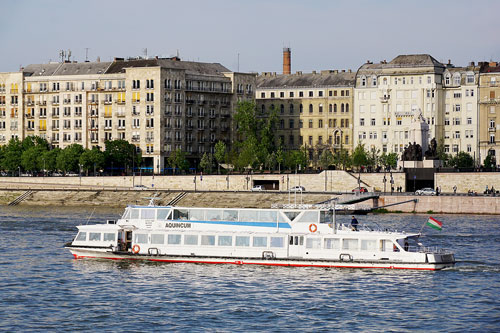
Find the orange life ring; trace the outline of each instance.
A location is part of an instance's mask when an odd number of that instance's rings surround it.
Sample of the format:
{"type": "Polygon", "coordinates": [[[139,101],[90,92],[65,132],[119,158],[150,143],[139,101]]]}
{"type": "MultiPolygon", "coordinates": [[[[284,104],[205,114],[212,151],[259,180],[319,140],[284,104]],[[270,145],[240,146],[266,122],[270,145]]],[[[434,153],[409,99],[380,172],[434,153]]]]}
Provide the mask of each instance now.
{"type": "Polygon", "coordinates": [[[314,224],[310,224],[309,229],[309,231],[313,233],[317,231],[317,226],[314,224]]]}
{"type": "Polygon", "coordinates": [[[140,246],[136,244],[132,247],[132,251],[135,255],[136,254],[140,252],[140,246]]]}

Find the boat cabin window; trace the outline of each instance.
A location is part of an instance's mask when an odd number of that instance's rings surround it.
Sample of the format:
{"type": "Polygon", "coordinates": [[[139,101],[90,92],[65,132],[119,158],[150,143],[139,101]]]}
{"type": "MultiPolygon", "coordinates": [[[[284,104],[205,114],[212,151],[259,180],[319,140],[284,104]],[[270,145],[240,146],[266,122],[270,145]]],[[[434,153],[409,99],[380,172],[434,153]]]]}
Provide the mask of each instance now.
{"type": "Polygon", "coordinates": [[[358,239],[349,239],[345,238],[347,239],[343,239],[342,248],[344,250],[358,250],[358,239]]]}
{"type": "Polygon", "coordinates": [[[129,208],[127,209],[126,209],[122,217],[122,219],[129,219],[130,217],[130,211],[131,209],[129,208]]]}
{"type": "Polygon", "coordinates": [[[222,219],[222,210],[207,210],[206,213],[206,220],[211,221],[221,221],[222,219]]]}
{"type": "Polygon", "coordinates": [[[299,218],[298,222],[315,223],[319,222],[318,221],[318,211],[305,211],[301,217],[299,218]]]}
{"type": "Polygon", "coordinates": [[[198,235],[184,235],[184,245],[198,245],[198,235]]]}
{"type": "Polygon", "coordinates": [[[250,237],[248,236],[236,236],[235,240],[235,244],[236,246],[249,247],[250,245],[250,237]]]}
{"type": "Polygon", "coordinates": [[[292,221],[300,214],[300,211],[284,211],[286,212],[283,212],[288,218],[291,222],[292,221]]]}
{"type": "Polygon", "coordinates": [[[380,240],[380,251],[385,252],[393,252],[393,245],[394,245],[392,241],[390,240],[380,240]]]}
{"type": "Polygon", "coordinates": [[[141,211],[141,219],[155,219],[155,215],[156,209],[154,208],[142,208],[141,211]]]}
{"type": "Polygon", "coordinates": [[[106,241],[110,241],[114,242],[115,240],[115,233],[104,233],[104,235],[103,240],[106,241]]]}
{"type": "Polygon", "coordinates": [[[259,211],[259,222],[276,222],[277,218],[277,212],[275,211],[259,211]]]}
{"type": "Polygon", "coordinates": [[[321,247],[321,238],[319,237],[308,237],[306,240],[306,248],[311,249],[320,249],[321,247]]]}
{"type": "Polygon", "coordinates": [[[169,234],[167,240],[168,240],[168,244],[177,245],[179,245],[181,242],[181,235],[179,234],[169,234]]]}
{"type": "Polygon", "coordinates": [[[331,214],[327,211],[320,211],[320,219],[319,223],[328,223],[332,222],[332,218],[331,214]]]}
{"type": "Polygon", "coordinates": [[[170,209],[166,209],[161,208],[157,209],[157,219],[159,220],[163,220],[167,219],[168,214],[170,211],[170,209]]]}
{"type": "Polygon", "coordinates": [[[176,209],[174,210],[173,219],[176,220],[188,220],[188,210],[186,209],[176,209]]]}
{"type": "Polygon", "coordinates": [[[134,233],[134,243],[141,244],[147,244],[148,242],[148,235],[146,234],[140,234],[136,233],[135,235],[134,233]]]}
{"type": "Polygon", "coordinates": [[[232,246],[232,236],[218,236],[218,245],[221,246],[232,246]]]}
{"type": "Polygon", "coordinates": [[[253,239],[253,247],[267,247],[267,237],[254,236],[253,239]]]}
{"type": "Polygon", "coordinates": [[[164,234],[151,234],[151,244],[164,244],[164,234]]]}
{"type": "Polygon", "coordinates": [[[136,208],[131,208],[130,213],[130,219],[139,219],[139,215],[140,209],[136,208]]]}
{"type": "Polygon", "coordinates": [[[201,209],[190,209],[189,212],[189,220],[198,221],[200,221],[205,220],[204,215],[205,210],[201,209]]]}
{"type": "Polygon", "coordinates": [[[336,238],[325,238],[324,241],[324,248],[327,249],[336,249],[336,250],[340,249],[340,239],[336,238]]]}
{"type": "Polygon", "coordinates": [[[283,248],[284,246],[284,238],[282,237],[271,237],[270,242],[270,246],[276,248],[283,248]]]}
{"type": "Polygon", "coordinates": [[[91,232],[89,232],[89,241],[101,241],[101,233],[91,232]]]}
{"type": "Polygon", "coordinates": [[[236,210],[224,210],[223,213],[223,220],[226,221],[238,221],[238,211],[236,210]]]}
{"type": "Polygon", "coordinates": [[[201,238],[201,245],[215,246],[215,236],[213,235],[202,235],[201,238]]]}
{"type": "Polygon", "coordinates": [[[258,211],[248,210],[241,210],[239,216],[239,221],[248,222],[258,222],[258,211]]]}
{"type": "Polygon", "coordinates": [[[289,236],[289,244],[292,245],[303,245],[303,241],[304,237],[302,236],[289,236]]]}
{"type": "Polygon", "coordinates": [[[361,242],[361,250],[366,251],[376,251],[376,240],[366,240],[362,239],[361,242]]]}
{"type": "Polygon", "coordinates": [[[86,241],[86,232],[79,232],[75,240],[76,241],[86,241]]]}

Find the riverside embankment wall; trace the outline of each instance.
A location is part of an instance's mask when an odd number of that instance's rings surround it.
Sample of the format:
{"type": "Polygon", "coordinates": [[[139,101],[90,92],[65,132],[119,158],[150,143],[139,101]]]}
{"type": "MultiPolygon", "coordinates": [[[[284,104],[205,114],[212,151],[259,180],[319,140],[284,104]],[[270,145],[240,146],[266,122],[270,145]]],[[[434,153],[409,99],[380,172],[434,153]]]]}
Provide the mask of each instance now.
{"type": "MultiPolygon", "coordinates": [[[[122,208],[130,204],[147,205],[151,196],[156,195],[159,200],[155,203],[162,206],[168,203],[181,192],[175,191],[137,191],[115,190],[35,190],[26,200],[21,202],[20,206],[97,206],[122,208]]],[[[371,199],[361,204],[373,207],[379,207],[412,199],[418,199],[417,203],[411,202],[386,208],[391,212],[417,213],[474,214],[500,214],[500,197],[472,196],[442,196],[434,197],[426,196],[418,197],[406,195],[384,195],[375,200],[371,199]]],[[[318,203],[340,195],[329,193],[316,193],[292,194],[277,192],[220,192],[188,192],[177,205],[184,206],[209,207],[229,207],[268,208],[275,203],[303,203],[307,204],[318,203]]],[[[0,190],[0,205],[6,205],[25,192],[20,190],[0,190]]]]}

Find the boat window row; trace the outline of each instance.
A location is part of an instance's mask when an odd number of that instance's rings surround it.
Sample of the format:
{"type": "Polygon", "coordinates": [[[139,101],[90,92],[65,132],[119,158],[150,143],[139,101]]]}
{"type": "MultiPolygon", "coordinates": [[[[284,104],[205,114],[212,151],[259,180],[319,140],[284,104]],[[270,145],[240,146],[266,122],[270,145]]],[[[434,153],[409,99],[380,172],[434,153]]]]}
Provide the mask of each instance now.
{"type": "Polygon", "coordinates": [[[276,210],[254,210],[248,209],[244,210],[230,209],[201,209],[197,208],[189,209],[173,209],[173,214],[171,208],[156,208],[145,207],[141,208],[129,208],[124,215],[122,219],[152,219],[163,220],[167,219],[172,220],[209,221],[229,221],[252,222],[289,222],[287,219],[291,221],[309,223],[326,223],[332,221],[329,212],[325,211],[305,211],[301,215],[302,211],[283,211],[284,216],[276,210]]]}
{"type": "MultiPolygon", "coordinates": [[[[359,239],[353,238],[331,238],[327,237],[323,238],[323,248],[322,245],[321,237],[308,237],[306,240],[306,249],[319,249],[350,250],[373,251],[393,251],[394,247],[394,243],[390,240],[359,239]]],[[[290,244],[292,242],[290,239],[290,244]]]]}
{"type": "Polygon", "coordinates": [[[202,246],[226,246],[249,247],[264,247],[283,248],[285,244],[283,236],[267,236],[223,235],[203,234],[199,235],[189,234],[157,234],[135,233],[134,236],[134,243],[139,244],[166,245],[165,244],[171,245],[202,246]]]}
{"type": "Polygon", "coordinates": [[[109,241],[114,242],[116,238],[116,233],[112,232],[113,233],[89,232],[79,232],[76,238],[75,237],[75,241],[88,241],[92,242],[109,241]],[[88,234],[88,238],[87,240],[87,236],[88,234]]]}

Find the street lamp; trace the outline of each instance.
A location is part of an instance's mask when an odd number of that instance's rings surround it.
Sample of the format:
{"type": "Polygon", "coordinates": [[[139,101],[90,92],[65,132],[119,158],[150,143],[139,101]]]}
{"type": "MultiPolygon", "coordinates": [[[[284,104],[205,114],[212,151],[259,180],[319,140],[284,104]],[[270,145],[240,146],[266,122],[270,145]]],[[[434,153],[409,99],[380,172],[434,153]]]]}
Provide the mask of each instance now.
{"type": "Polygon", "coordinates": [[[19,177],[21,177],[21,168],[22,167],[18,166],[19,173],[19,177]]]}
{"type": "Polygon", "coordinates": [[[79,164],[79,181],[81,187],[81,178],[82,168],[82,164],[79,164]]]}

